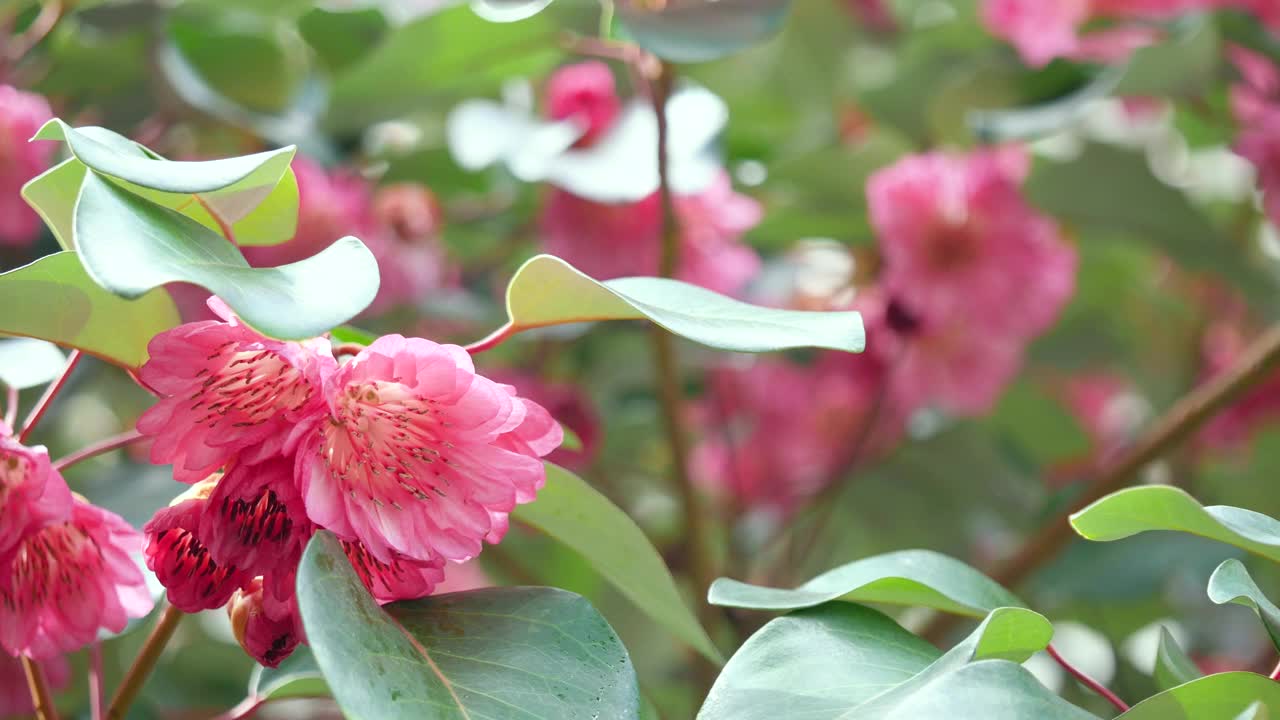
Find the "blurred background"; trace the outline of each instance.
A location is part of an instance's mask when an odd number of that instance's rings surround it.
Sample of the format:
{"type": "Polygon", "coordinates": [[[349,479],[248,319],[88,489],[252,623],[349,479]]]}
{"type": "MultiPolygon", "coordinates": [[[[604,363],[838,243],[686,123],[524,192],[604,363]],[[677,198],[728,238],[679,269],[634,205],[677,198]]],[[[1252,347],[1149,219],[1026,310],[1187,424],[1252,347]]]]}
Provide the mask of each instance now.
{"type": "MultiPolygon", "coordinates": [[[[1278,316],[1279,201],[1265,189],[1280,179],[1280,44],[1268,2],[1089,3],[1055,40],[1045,19],[1020,20],[993,0],[798,0],[753,4],[771,34],[725,58],[677,65],[671,124],[682,254],[681,278],[757,304],[816,310],[858,308],[868,321],[868,353],[853,360],[817,352],[742,358],[681,345],[691,475],[706,497],[722,575],[792,585],[844,562],[897,548],[934,548],[988,568],[1073,497],[1104,461],[1189,389],[1230,365],[1248,341],[1278,316]]],[[[117,130],[170,159],[221,158],[294,143],[301,210],[293,242],[244,250],[251,264],[274,265],[305,258],[346,233],[362,238],[379,259],[384,287],[357,325],[374,333],[399,332],[465,345],[503,323],[502,288],[522,262],[540,251],[560,255],[597,278],[656,273],[662,208],[642,177],[655,152],[643,117],[646,88],[619,62],[600,62],[583,39],[624,33],[593,0],[559,0],[525,21],[500,25],[480,16],[501,3],[405,2],[6,0],[0,6],[0,271],[19,267],[59,247],[17,195],[21,184],[57,161],[60,145],[24,142],[49,117],[117,130]]],[[[1160,623],[1209,670],[1269,668],[1274,660],[1250,613],[1208,602],[1203,583],[1230,550],[1207,540],[1151,533],[1121,543],[1077,544],[1033,575],[1021,595],[1057,624],[1059,650],[1125,697],[1145,697],[1160,623]]],[[[636,518],[678,573],[690,568],[686,532],[659,419],[646,332],[626,323],[531,332],[477,357],[479,368],[547,406],[581,441],[553,459],[580,473],[636,518]]],[[[700,699],[685,650],[653,626],[574,554],[518,526],[503,544],[487,550],[460,586],[545,583],[587,595],[617,629],[661,718],[692,718],[700,699]]],[[[1280,515],[1280,375],[1256,389],[1142,477],[1184,487],[1206,504],[1231,504],[1280,515]]],[[[243,699],[251,667],[219,611],[185,621],[131,717],[208,718],[243,699]]],[[[38,434],[55,457],[130,427],[150,398],[119,370],[86,358],[38,434]]],[[[139,526],[182,489],[137,446],[75,467],[72,487],[139,526]]],[[[111,688],[143,639],[136,632],[104,645],[111,688]]],[[[262,717],[338,717],[331,705],[312,701],[263,709],[262,717]]],[[[745,612],[720,630],[725,647],[734,647],[765,619],[745,612]]],[[[187,317],[202,316],[199,292],[172,288],[187,317]]],[[[1265,590],[1280,590],[1274,566],[1250,566],[1265,590]]],[[[1051,688],[1067,685],[1057,668],[1037,668],[1051,688]]],[[[1089,708],[1100,701],[1067,687],[1068,696],[1089,708]]],[[[78,688],[86,658],[69,658],[78,688]]]]}

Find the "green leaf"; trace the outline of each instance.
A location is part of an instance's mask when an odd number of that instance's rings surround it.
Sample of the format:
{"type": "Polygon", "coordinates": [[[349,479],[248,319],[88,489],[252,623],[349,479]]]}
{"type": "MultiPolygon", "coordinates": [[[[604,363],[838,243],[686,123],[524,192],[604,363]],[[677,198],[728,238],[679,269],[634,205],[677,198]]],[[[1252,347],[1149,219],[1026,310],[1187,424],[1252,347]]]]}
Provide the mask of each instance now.
{"type": "Polygon", "coordinates": [[[581,322],[648,319],[679,336],[714,348],[742,352],[761,352],[803,347],[817,347],[856,352],[862,351],[865,341],[861,317],[857,312],[801,312],[753,306],[683,282],[660,278],[637,277],[598,282],[555,256],[539,255],[526,262],[513,276],[507,288],[508,323],[477,346],[532,328],[581,322]]]}
{"type": "Polygon", "coordinates": [[[775,34],[783,25],[791,4],[790,0],[670,0],[650,10],[637,2],[620,2],[617,7],[617,18],[621,26],[638,44],[662,58],[676,62],[701,62],[723,57],[760,42],[775,34]]]}
{"type": "Polygon", "coordinates": [[[1252,295],[1274,296],[1275,284],[1266,273],[1248,261],[1243,250],[1232,245],[1204,214],[1194,207],[1183,192],[1167,185],[1153,175],[1143,153],[1092,143],[1077,157],[1069,161],[1039,163],[1024,187],[1029,200],[1046,212],[1086,230],[1122,233],[1167,254],[1186,269],[1210,271],[1252,295]],[[1117,187],[1126,188],[1123,193],[1114,192],[1117,187]],[[1108,178],[1106,183],[1098,182],[1100,177],[1108,178]]]}
{"type": "Polygon", "coordinates": [[[265,334],[278,338],[299,339],[317,336],[350,319],[371,302],[378,288],[378,267],[372,254],[357,238],[342,238],[321,252],[302,261],[274,268],[250,268],[235,245],[187,217],[135,195],[92,173],[84,181],[74,220],[76,243],[89,274],[107,290],[131,299],[165,283],[184,281],[200,285],[224,300],[244,321],[265,334]]]}
{"type": "Polygon", "coordinates": [[[73,157],[58,164],[26,183],[21,190],[22,197],[43,219],[64,251],[73,249],[72,224],[75,203],[87,170],[84,164],[73,157]]]}
{"type": "Polygon", "coordinates": [[[552,0],[471,0],[471,9],[479,16],[491,22],[514,22],[526,19],[540,12],[551,4],[552,0]]]}
{"type": "Polygon", "coordinates": [[[261,665],[256,665],[250,675],[248,696],[266,701],[290,698],[319,697],[329,697],[330,692],[314,656],[308,647],[300,646],[276,668],[268,668],[261,665]]]}
{"type": "Polygon", "coordinates": [[[1215,81],[1220,64],[1221,52],[1218,32],[1209,14],[1186,15],[1176,23],[1170,37],[1165,41],[1136,50],[1129,60],[1122,79],[1113,92],[1117,97],[1140,96],[1199,96],[1215,81]]]}
{"type": "Polygon", "coordinates": [[[560,467],[547,463],[547,480],[535,502],[519,506],[510,514],[513,519],[538,529],[580,554],[610,583],[669,632],[715,662],[723,662],[723,658],[682,598],[664,561],[643,532],[629,516],[579,477],[560,467]]]}
{"type": "Polygon", "coordinates": [[[1077,533],[1089,540],[1108,541],[1122,539],[1142,532],[1154,530],[1172,530],[1185,532],[1224,542],[1280,563],[1280,522],[1265,515],[1244,509],[1227,506],[1203,506],[1181,489],[1168,486],[1145,486],[1125,489],[1104,497],[1073,515],[1070,520],[1077,533]]]}
{"type": "Polygon", "coordinates": [[[1236,720],[1268,720],[1270,713],[1266,706],[1260,701],[1256,701],[1250,705],[1233,719],[1236,720]]]}
{"type": "Polygon", "coordinates": [[[1093,717],[1051,694],[1017,663],[1048,645],[1053,626],[1039,614],[1019,608],[998,608],[965,640],[944,655],[885,616],[864,606],[842,603],[827,603],[773,620],[748,640],[723,669],[698,716],[700,720],[761,720],[784,717],[837,718],[863,720],[886,718],[971,718],[975,720],[1038,718],[1089,718],[1093,717]]]}
{"type": "Polygon", "coordinates": [[[1157,686],[1165,691],[1200,678],[1203,674],[1164,627],[1161,627],[1153,676],[1157,686]]]}
{"type": "MultiPolygon", "coordinates": [[[[237,231],[237,241],[246,244],[272,244],[289,240],[296,226],[297,188],[292,176],[290,165],[295,151],[292,146],[246,156],[208,161],[170,161],[159,158],[130,140],[102,128],[72,128],[56,118],[45,124],[35,136],[35,140],[64,140],[77,161],[98,172],[125,182],[135,191],[153,201],[174,209],[188,209],[198,219],[198,203],[193,205],[191,195],[199,195],[199,200],[237,231]],[[240,225],[255,209],[265,204],[263,212],[246,225],[240,225]]],[[[51,196],[65,202],[75,173],[64,168],[48,189],[40,188],[23,192],[29,201],[51,196]]],[[[66,208],[59,202],[46,210],[36,209],[48,219],[51,214],[65,216],[66,208]]],[[[65,223],[51,222],[50,226],[65,229],[65,223]]],[[[37,183],[51,173],[46,173],[31,182],[37,183]]]]}
{"type": "Polygon", "coordinates": [[[129,368],[137,368],[147,360],[147,344],[155,334],[176,326],[180,321],[177,310],[168,294],[160,289],[146,293],[136,300],[123,299],[99,287],[89,276],[75,253],[61,252],[41,258],[35,262],[0,275],[0,333],[43,339],[64,346],[76,348],[109,362],[129,368]]]}
{"type": "Polygon", "coordinates": [[[30,338],[0,339],[0,383],[6,387],[20,390],[45,384],[57,378],[63,368],[66,359],[60,350],[51,343],[30,338]]]}
{"type": "Polygon", "coordinates": [[[765,610],[787,610],[811,607],[833,600],[868,603],[921,606],[973,617],[982,617],[998,607],[1023,607],[1024,603],[1008,591],[967,564],[942,554],[925,550],[905,550],[862,559],[823,573],[793,590],[758,586],[726,578],[716,579],[708,592],[708,602],[715,605],[765,610]]]}
{"type": "Polygon", "coordinates": [[[1244,714],[1257,704],[1263,705],[1264,712],[1275,713],[1280,711],[1280,684],[1264,676],[1248,672],[1227,672],[1204,677],[1157,694],[1135,705],[1128,711],[1119,716],[1116,720],[1168,720],[1172,718],[1200,719],[1250,717],[1244,714]]]}
{"type": "Polygon", "coordinates": [[[463,720],[485,718],[638,718],[639,687],[627,652],[610,627],[584,598],[549,587],[492,588],[395,603],[379,608],[360,581],[334,536],[323,530],[310,541],[298,571],[298,601],[308,640],[336,700],[349,717],[370,719],[463,720]]]}
{"type": "Polygon", "coordinates": [[[1237,559],[1228,559],[1218,566],[1210,578],[1207,589],[1209,598],[1216,604],[1233,603],[1251,608],[1258,616],[1276,648],[1280,650],[1280,608],[1270,601],[1256,584],[1243,564],[1237,559]]]}
{"type": "Polygon", "coordinates": [[[367,346],[373,343],[378,337],[376,334],[348,325],[332,328],[330,335],[333,340],[338,343],[349,343],[367,346]]]}
{"type": "Polygon", "coordinates": [[[302,36],[315,51],[331,72],[337,72],[353,64],[371,52],[390,32],[390,25],[383,13],[377,9],[370,7],[348,10],[329,9],[324,7],[314,7],[298,19],[298,30],[302,36]]]}

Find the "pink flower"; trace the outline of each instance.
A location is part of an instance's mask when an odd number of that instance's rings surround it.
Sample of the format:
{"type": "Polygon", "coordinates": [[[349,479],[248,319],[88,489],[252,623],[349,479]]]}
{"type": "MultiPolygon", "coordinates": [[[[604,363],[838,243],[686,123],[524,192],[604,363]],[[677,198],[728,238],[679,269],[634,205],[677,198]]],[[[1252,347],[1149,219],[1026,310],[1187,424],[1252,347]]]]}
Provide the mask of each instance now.
{"type": "Polygon", "coordinates": [[[434,594],[442,594],[468,591],[493,586],[492,580],[488,577],[478,561],[474,560],[462,563],[448,563],[445,568],[445,580],[435,586],[434,594]]]}
{"type": "MultiPolygon", "coordinates": [[[[32,700],[24,669],[19,659],[0,653],[0,719],[25,717],[34,712],[32,700]]],[[[51,690],[61,690],[69,685],[71,678],[71,668],[65,657],[59,655],[43,659],[39,663],[51,690]]]]}
{"type": "MultiPolygon", "coordinates": [[[[876,173],[868,180],[867,191],[870,214],[886,264],[880,281],[888,294],[936,330],[946,323],[941,318],[957,314],[981,318],[981,333],[1030,335],[1044,330],[1054,321],[1073,292],[1077,260],[1075,250],[1064,241],[1055,222],[1028,206],[1018,187],[1028,171],[1029,157],[1019,146],[962,155],[937,153],[909,156],[876,173]]],[[[931,338],[953,345],[938,331],[931,338]]]]}
{"type": "Polygon", "coordinates": [[[1280,69],[1267,57],[1233,44],[1226,51],[1241,75],[1245,83],[1231,87],[1230,96],[1232,110],[1240,129],[1233,149],[1255,166],[1258,174],[1258,183],[1262,189],[1264,209],[1273,224],[1280,224],[1280,69]]]}
{"type": "Polygon", "coordinates": [[[391,334],[379,339],[337,370],[324,384],[329,411],[321,419],[299,429],[298,474],[309,517],[346,540],[360,540],[373,557],[387,564],[398,554],[429,563],[438,557],[463,561],[480,553],[482,539],[497,543],[505,531],[507,513],[518,503],[531,502],[546,479],[540,459],[561,444],[561,427],[539,405],[516,396],[513,388],[495,383],[475,373],[470,356],[460,347],[391,334]]]}
{"type": "Polygon", "coordinates": [[[46,142],[29,142],[29,140],[53,115],[48,103],[42,96],[22,91],[8,85],[0,84],[0,246],[27,246],[39,234],[40,220],[37,214],[26,205],[20,194],[22,185],[49,168],[56,145],[46,142]]]}
{"type": "Polygon", "coordinates": [[[1163,33],[1138,21],[1167,20],[1196,7],[1213,4],[1205,0],[1052,0],[985,0],[981,8],[982,21],[989,31],[1013,44],[1027,64],[1040,67],[1059,57],[1082,61],[1111,62],[1123,60],[1136,49],[1157,41],[1163,33]],[[1101,19],[1119,21],[1110,26],[1080,34],[1080,27],[1101,19]]]}
{"type": "Polygon", "coordinates": [[[581,450],[571,450],[562,446],[547,456],[547,460],[562,466],[573,469],[586,468],[594,459],[600,439],[600,420],[595,407],[590,398],[576,385],[569,383],[548,382],[534,375],[510,369],[501,369],[487,374],[495,382],[513,386],[519,395],[543,407],[557,420],[576,434],[582,445],[581,450]]]}
{"type": "Polygon", "coordinates": [[[146,536],[145,555],[147,565],[166,589],[169,602],[180,610],[191,613],[223,606],[237,589],[251,580],[254,575],[236,565],[217,563],[200,536],[208,501],[219,480],[216,476],[196,484],[173,501],[169,507],[160,509],[144,528],[146,536]]]}
{"type": "Polygon", "coordinates": [[[433,291],[456,285],[457,279],[456,269],[448,260],[440,240],[442,214],[436,197],[424,186],[406,183],[389,185],[378,190],[374,200],[372,221],[366,224],[360,235],[378,262],[381,281],[378,294],[365,313],[377,314],[401,305],[412,305],[428,299],[433,291]]]}
{"type": "Polygon", "coordinates": [[[711,374],[708,396],[700,405],[698,414],[706,429],[691,458],[692,474],[700,482],[725,494],[730,501],[743,507],[789,512],[838,477],[859,456],[873,455],[889,448],[900,435],[903,418],[890,407],[876,404],[887,378],[884,366],[875,355],[853,356],[826,352],[810,367],[778,359],[760,359],[744,370],[721,368],[711,374]]]}
{"type": "MultiPolygon", "coordinates": [[[[657,193],[635,203],[611,204],[595,202],[555,188],[549,194],[539,221],[544,250],[564,259],[592,277],[603,280],[627,276],[658,274],[661,253],[662,209],[657,193]]],[[[755,200],[733,192],[727,173],[720,176],[714,184],[699,194],[675,197],[676,212],[681,230],[677,278],[725,294],[735,294],[758,272],[761,262],[755,251],[740,241],[743,234],[760,222],[762,210],[755,200]]]]}
{"type": "Polygon", "coordinates": [[[328,172],[313,160],[298,154],[292,163],[299,190],[299,212],[296,233],[290,241],[273,246],[243,247],[242,252],[249,263],[256,267],[273,267],[298,261],[314,255],[342,237],[357,234],[367,222],[372,192],[368,182],[353,172],[345,171],[328,172]]]}
{"type": "Polygon", "coordinates": [[[317,339],[302,343],[271,340],[242,324],[220,300],[213,298],[209,306],[223,319],[185,324],[155,336],[149,344],[150,359],[140,370],[141,381],[160,396],[159,401],[138,419],[137,430],[155,438],[150,459],[157,464],[173,463],[175,479],[188,483],[200,481],[238,455],[249,464],[281,453],[287,432],[306,415],[319,412],[323,404],[316,391],[325,375],[336,367],[327,340],[317,339]]]}
{"type": "Polygon", "coordinates": [[[28,535],[18,547],[0,584],[0,646],[11,655],[24,654],[41,659],[76,650],[94,641],[101,629],[120,633],[130,618],[144,617],[154,606],[142,573],[129,555],[142,550],[142,536],[116,515],[76,498],[68,521],[51,524],[28,535]]]}
{"type": "Polygon", "coordinates": [[[1106,373],[1090,373],[1069,378],[1061,387],[1061,395],[1066,405],[1089,435],[1094,447],[1103,451],[1120,446],[1131,440],[1142,419],[1141,399],[1135,395],[1132,383],[1122,377],[1106,373]]]}
{"type": "Polygon", "coordinates": [[[343,541],[342,546],[356,572],[377,602],[386,603],[400,600],[415,599],[428,596],[444,578],[445,561],[438,557],[428,561],[421,561],[396,553],[386,563],[377,559],[362,544],[343,541]]]}
{"type": "Polygon", "coordinates": [[[0,518],[0,559],[14,549],[29,534],[50,523],[64,521],[71,515],[72,495],[61,474],[52,469],[46,449],[42,446],[28,447],[18,443],[4,423],[0,420],[0,509],[4,510],[0,518]]]}
{"type": "Polygon", "coordinates": [[[304,637],[301,621],[294,605],[274,603],[265,592],[261,578],[248,582],[244,589],[237,591],[227,604],[227,609],[234,635],[243,649],[258,662],[267,667],[276,667],[291,654],[304,637]]]}
{"type": "Polygon", "coordinates": [[[589,61],[561,67],[549,78],[546,90],[548,116],[555,120],[572,119],[582,127],[585,134],[575,143],[575,147],[588,147],[594,144],[614,123],[621,111],[621,103],[616,93],[614,78],[608,66],[601,61],[589,61]]]}
{"type": "Polygon", "coordinates": [[[286,572],[292,572],[314,530],[306,515],[305,507],[294,480],[294,458],[279,456],[255,465],[234,463],[214,486],[202,511],[198,533],[213,560],[222,565],[242,568],[254,575],[263,575],[279,568],[286,572]]]}

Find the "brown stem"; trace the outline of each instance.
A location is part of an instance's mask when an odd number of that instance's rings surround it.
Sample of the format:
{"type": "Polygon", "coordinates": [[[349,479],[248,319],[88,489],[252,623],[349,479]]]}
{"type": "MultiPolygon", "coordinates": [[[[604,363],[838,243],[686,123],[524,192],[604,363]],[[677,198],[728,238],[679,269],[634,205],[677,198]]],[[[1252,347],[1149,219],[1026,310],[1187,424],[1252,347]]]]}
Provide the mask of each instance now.
{"type": "Polygon", "coordinates": [[[135,429],[103,440],[85,447],[78,451],[59,459],[52,464],[53,469],[60,471],[91,458],[129,445],[144,439],[144,435],[135,429]]]}
{"type": "Polygon", "coordinates": [[[38,663],[29,657],[23,656],[21,661],[27,680],[36,714],[37,720],[58,720],[58,715],[44,674],[38,663]]]}
{"type": "Polygon", "coordinates": [[[1108,701],[1122,713],[1130,709],[1128,705],[1114,693],[1099,682],[1075,667],[1059,654],[1057,650],[1050,644],[1046,648],[1047,653],[1062,667],[1082,684],[1108,701]]]}
{"type": "Polygon", "coordinates": [[[183,612],[172,606],[166,606],[158,622],[131,666],[107,709],[106,720],[122,720],[148,678],[160,656],[184,615],[183,612]]]}
{"type": "Polygon", "coordinates": [[[53,399],[66,383],[82,356],[79,350],[73,350],[69,353],[67,362],[62,372],[56,380],[49,384],[44,393],[28,415],[17,437],[18,443],[23,443],[46,412],[53,399]]]}
{"type": "MultiPolygon", "coordinates": [[[[1028,539],[1017,553],[989,574],[1006,588],[1018,586],[1038,568],[1055,558],[1074,536],[1068,522],[1069,516],[1107,495],[1128,485],[1139,470],[1189,438],[1211,418],[1274,370],[1280,362],[1280,324],[1270,328],[1251,343],[1229,369],[1190,391],[1154,422],[1140,438],[1103,467],[1096,477],[1071,506],[1061,511],[1028,539]]],[[[936,640],[948,631],[956,620],[955,616],[939,615],[922,632],[925,637],[936,640]]]]}

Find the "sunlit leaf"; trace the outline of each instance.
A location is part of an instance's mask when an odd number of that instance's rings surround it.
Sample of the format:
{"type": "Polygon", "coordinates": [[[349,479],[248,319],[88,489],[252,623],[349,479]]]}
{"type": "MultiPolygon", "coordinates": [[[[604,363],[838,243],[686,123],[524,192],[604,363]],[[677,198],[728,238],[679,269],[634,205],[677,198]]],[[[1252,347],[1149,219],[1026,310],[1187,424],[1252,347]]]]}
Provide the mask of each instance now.
{"type": "Polygon", "coordinates": [[[138,367],[147,359],[147,344],[154,335],[177,325],[180,321],[176,308],[167,293],[159,289],[143,294],[136,300],[126,300],[99,287],[89,276],[75,253],[63,252],[42,258],[30,264],[0,275],[0,333],[43,339],[63,346],[76,348],[114,364],[132,368],[138,367]]]}
{"type": "Polygon", "coordinates": [[[794,589],[781,589],[749,584],[726,578],[717,579],[709,589],[708,602],[718,605],[764,610],[788,610],[815,606],[833,600],[927,607],[968,616],[982,617],[998,607],[1024,606],[1023,602],[1002,587],[967,564],[935,552],[923,550],[905,550],[862,559],[824,573],[794,589]]]}
{"type": "Polygon", "coordinates": [[[273,337],[296,339],[316,336],[348,320],[369,305],[378,288],[378,267],[372,254],[359,240],[349,237],[338,240],[320,253],[298,262],[275,268],[250,268],[236,246],[186,216],[143,199],[91,173],[85,179],[75,214],[75,237],[88,273],[102,286],[126,298],[135,298],[160,285],[181,281],[197,284],[222,298],[248,324],[273,337]]]}
{"type": "Polygon", "coordinates": [[[743,352],[762,352],[801,347],[819,347],[859,353],[865,344],[861,316],[855,312],[801,312],[753,306],[686,283],[662,278],[623,278],[598,283],[559,258],[541,254],[525,263],[511,279],[507,291],[508,324],[491,336],[491,340],[533,328],[592,321],[649,319],[679,336],[714,348],[743,352]]]}
{"type": "Polygon", "coordinates": [[[1258,616],[1276,648],[1280,650],[1280,608],[1267,598],[1252,578],[1242,562],[1235,559],[1228,559],[1218,567],[1210,578],[1207,589],[1209,598],[1217,604],[1234,603],[1251,608],[1258,616]]]}
{"type": "Polygon", "coordinates": [[[335,537],[322,530],[310,542],[298,570],[298,602],[310,646],[337,702],[352,718],[462,720],[485,718],[639,718],[639,690],[628,653],[607,623],[584,598],[562,590],[532,587],[494,588],[435,596],[378,607],[362,584],[335,537]]]}
{"type": "Polygon", "coordinates": [[[658,4],[640,0],[619,0],[617,7],[618,18],[628,34],[641,46],[661,57],[677,62],[700,62],[719,58],[755,44],[775,34],[783,25],[791,4],[790,0],[671,0],[658,4]]]}
{"type": "Polygon", "coordinates": [[[0,383],[7,387],[20,390],[45,384],[55,379],[63,368],[65,357],[55,344],[31,338],[0,338],[0,383]]]}
{"type": "Polygon", "coordinates": [[[551,4],[552,0],[471,0],[471,8],[477,15],[491,22],[514,22],[528,18],[540,12],[551,4]]]}
{"type": "Polygon", "coordinates": [[[1164,691],[1202,677],[1204,675],[1163,626],[1161,629],[1153,675],[1156,684],[1164,691]]]}
{"type": "Polygon", "coordinates": [[[1207,676],[1165,691],[1136,704],[1129,711],[1118,716],[1117,720],[1167,720],[1171,718],[1236,718],[1258,703],[1273,714],[1280,711],[1280,684],[1264,676],[1248,672],[1229,672],[1207,676]]]}

